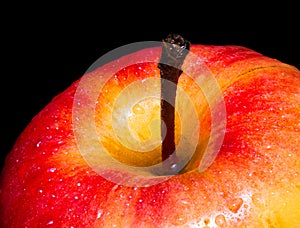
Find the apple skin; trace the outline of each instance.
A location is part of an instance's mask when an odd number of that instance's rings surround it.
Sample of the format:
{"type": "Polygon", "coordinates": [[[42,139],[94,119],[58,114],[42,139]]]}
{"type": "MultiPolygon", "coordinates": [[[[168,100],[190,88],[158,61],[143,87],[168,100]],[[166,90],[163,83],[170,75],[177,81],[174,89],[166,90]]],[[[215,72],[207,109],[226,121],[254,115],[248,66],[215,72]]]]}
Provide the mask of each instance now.
{"type": "MultiPolygon", "coordinates": [[[[74,82],[71,86],[57,96],[39,113],[35,116],[19,137],[7,158],[1,175],[0,198],[1,227],[178,227],[266,227],[296,227],[300,225],[300,71],[294,67],[263,55],[247,48],[238,46],[197,45],[191,45],[191,51],[200,57],[209,68],[221,87],[225,101],[227,122],[225,137],[219,153],[211,166],[203,172],[197,172],[197,155],[189,166],[189,171],[172,177],[167,180],[148,187],[130,187],[116,184],[106,179],[94,171],[84,160],[78,149],[72,126],[72,108],[75,94],[79,81],[74,82]]],[[[132,82],[152,76],[159,77],[159,71],[154,63],[144,63],[131,66],[119,72],[107,85],[109,92],[101,97],[97,110],[98,123],[109,114],[108,101],[113,101],[122,90],[132,82]]],[[[205,137],[210,122],[208,112],[203,112],[204,101],[197,99],[197,95],[190,83],[190,79],[183,73],[178,84],[196,100],[196,106],[204,133],[199,137],[205,137]]],[[[160,56],[160,48],[139,51],[139,55],[160,56]]],[[[104,68],[95,70],[92,74],[101,74],[104,68]]],[[[129,154],[129,159],[135,155],[129,154]]],[[[137,163],[142,162],[142,157],[137,163]]]]}

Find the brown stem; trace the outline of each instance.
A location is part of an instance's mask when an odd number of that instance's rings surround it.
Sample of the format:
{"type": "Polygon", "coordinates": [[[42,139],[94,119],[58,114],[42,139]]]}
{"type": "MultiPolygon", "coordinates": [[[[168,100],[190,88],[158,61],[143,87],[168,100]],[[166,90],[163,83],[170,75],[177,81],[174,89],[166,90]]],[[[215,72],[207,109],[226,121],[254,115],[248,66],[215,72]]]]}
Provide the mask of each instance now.
{"type": "Polygon", "coordinates": [[[170,34],[163,41],[162,51],[160,63],[157,65],[160,70],[161,82],[161,117],[162,121],[161,130],[161,137],[165,136],[164,140],[162,137],[162,161],[164,161],[169,158],[170,158],[168,162],[164,162],[163,165],[164,172],[171,173],[175,171],[178,163],[178,159],[176,154],[175,137],[175,109],[176,91],[179,77],[182,72],[181,67],[187,54],[190,47],[190,42],[186,40],[179,35],[175,34],[170,34]],[[175,84],[175,87],[170,87],[170,83],[167,81],[169,81],[175,84]],[[163,123],[166,125],[166,129],[163,128],[163,123]],[[166,133],[164,134],[165,129],[166,133]]]}

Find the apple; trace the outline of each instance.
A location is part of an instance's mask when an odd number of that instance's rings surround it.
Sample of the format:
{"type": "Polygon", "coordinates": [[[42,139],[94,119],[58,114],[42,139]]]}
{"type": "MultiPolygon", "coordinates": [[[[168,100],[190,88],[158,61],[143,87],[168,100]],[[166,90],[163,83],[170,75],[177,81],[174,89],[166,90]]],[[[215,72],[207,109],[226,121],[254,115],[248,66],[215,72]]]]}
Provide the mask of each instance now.
{"type": "Polygon", "coordinates": [[[1,227],[212,227],[300,227],[300,72],[296,67],[259,53],[246,47],[231,45],[205,45],[192,43],[182,66],[182,71],[177,84],[176,102],[172,104],[175,108],[175,134],[176,154],[179,160],[176,171],[168,173],[161,169],[162,160],[161,156],[164,124],[160,119],[160,62],[162,46],[146,47],[105,64],[95,66],[56,97],[36,115],[18,138],[7,157],[1,174],[0,197],[1,227]]]}

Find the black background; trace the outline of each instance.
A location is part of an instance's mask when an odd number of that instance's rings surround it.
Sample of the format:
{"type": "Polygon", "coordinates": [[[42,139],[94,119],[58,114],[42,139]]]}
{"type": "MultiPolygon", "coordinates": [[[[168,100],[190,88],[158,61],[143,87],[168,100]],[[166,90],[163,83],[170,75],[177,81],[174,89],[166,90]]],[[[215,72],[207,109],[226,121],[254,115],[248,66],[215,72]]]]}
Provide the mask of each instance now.
{"type": "Polygon", "coordinates": [[[264,9],[259,5],[222,6],[216,3],[208,6],[188,4],[184,5],[169,4],[163,9],[161,3],[143,3],[146,5],[121,5],[115,2],[110,6],[99,2],[98,5],[70,5],[64,6],[58,5],[30,5],[26,3],[7,6],[6,15],[2,18],[1,43],[2,68],[1,85],[1,113],[0,136],[1,167],[4,163],[4,158],[11,149],[16,139],[35,115],[56,95],[61,92],[82,75],[94,61],[111,50],[130,43],[141,41],[159,41],[169,33],[178,33],[194,43],[225,45],[232,44],[245,46],[255,50],[267,56],[275,58],[300,68],[300,60],[298,56],[300,49],[299,21],[296,10],[297,6],[289,5],[269,6],[264,9]]]}

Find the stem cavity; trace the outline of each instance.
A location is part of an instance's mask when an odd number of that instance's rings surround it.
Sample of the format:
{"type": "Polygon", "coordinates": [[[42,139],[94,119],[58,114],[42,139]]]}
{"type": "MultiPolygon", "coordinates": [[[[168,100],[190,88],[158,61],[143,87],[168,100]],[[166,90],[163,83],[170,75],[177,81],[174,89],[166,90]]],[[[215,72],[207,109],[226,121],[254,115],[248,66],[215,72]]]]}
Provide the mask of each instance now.
{"type": "Polygon", "coordinates": [[[176,154],[175,135],[175,107],[176,93],[178,81],[180,76],[182,72],[181,67],[188,52],[185,50],[189,50],[190,46],[190,42],[186,40],[178,34],[170,34],[163,41],[161,59],[158,68],[160,69],[161,83],[161,128],[162,146],[162,150],[163,172],[166,174],[171,174],[177,171],[178,158],[176,154]],[[175,87],[170,87],[166,80],[167,80],[175,84],[175,87]],[[163,138],[164,134],[166,136],[163,138]]]}

